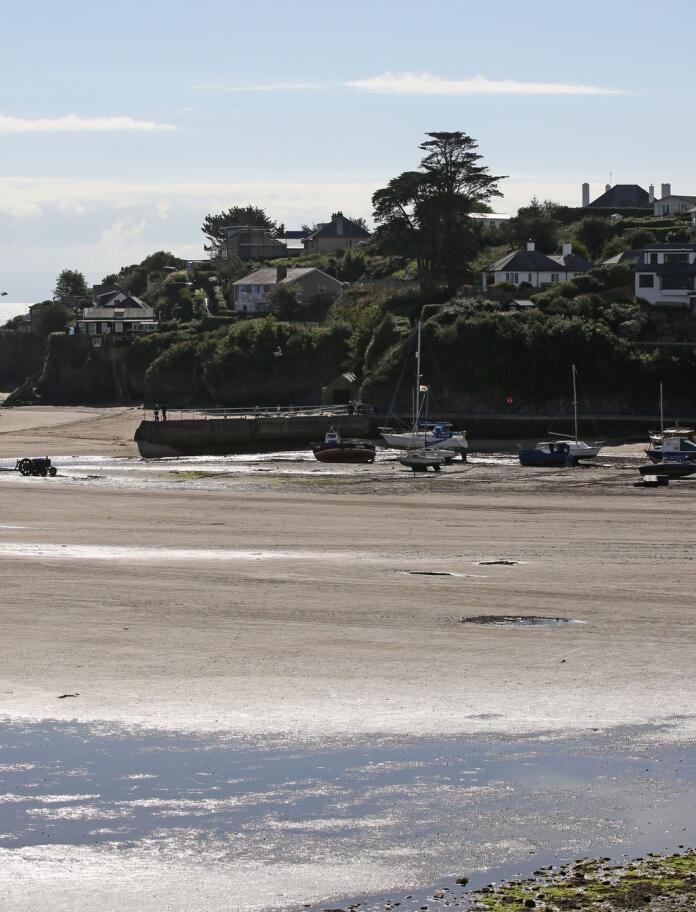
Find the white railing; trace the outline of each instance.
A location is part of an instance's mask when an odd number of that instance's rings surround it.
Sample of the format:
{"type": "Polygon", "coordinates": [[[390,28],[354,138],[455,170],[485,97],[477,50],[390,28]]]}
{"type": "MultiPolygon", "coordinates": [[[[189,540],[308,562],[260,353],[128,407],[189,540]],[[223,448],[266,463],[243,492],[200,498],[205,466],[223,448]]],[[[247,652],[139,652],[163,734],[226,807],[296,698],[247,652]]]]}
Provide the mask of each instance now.
{"type": "MultiPolygon", "coordinates": [[[[369,414],[367,407],[359,403],[353,406],[347,405],[305,406],[278,406],[274,407],[262,406],[235,408],[190,409],[166,407],[167,420],[215,419],[238,418],[283,418],[295,416],[323,416],[327,417],[369,414]]],[[[157,409],[161,418],[162,406],[143,407],[147,419],[147,412],[154,413],[157,409]]]]}

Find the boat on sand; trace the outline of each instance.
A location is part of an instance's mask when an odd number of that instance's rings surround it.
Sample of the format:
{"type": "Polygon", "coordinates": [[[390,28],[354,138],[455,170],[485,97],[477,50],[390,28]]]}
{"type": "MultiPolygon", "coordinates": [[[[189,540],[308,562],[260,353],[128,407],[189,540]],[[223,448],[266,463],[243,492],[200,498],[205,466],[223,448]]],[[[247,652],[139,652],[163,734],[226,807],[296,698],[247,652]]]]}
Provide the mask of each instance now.
{"type": "Polygon", "coordinates": [[[311,444],[314,456],[318,461],[326,463],[357,464],[368,464],[374,462],[376,451],[375,445],[366,440],[354,439],[343,439],[335,429],[331,428],[326,434],[323,442],[311,444]]]}

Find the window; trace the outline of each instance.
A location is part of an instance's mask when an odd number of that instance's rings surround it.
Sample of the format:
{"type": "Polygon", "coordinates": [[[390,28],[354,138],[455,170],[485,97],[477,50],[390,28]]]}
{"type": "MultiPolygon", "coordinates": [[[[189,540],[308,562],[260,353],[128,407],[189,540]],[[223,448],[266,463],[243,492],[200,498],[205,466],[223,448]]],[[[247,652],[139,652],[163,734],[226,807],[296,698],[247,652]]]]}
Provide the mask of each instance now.
{"type": "Polygon", "coordinates": [[[325,294],[327,291],[327,287],[325,284],[322,284],[318,285],[318,293],[321,294],[325,294]]]}
{"type": "Polygon", "coordinates": [[[505,281],[517,284],[519,283],[519,273],[505,273],[505,281]]]}
{"type": "Polygon", "coordinates": [[[560,274],[558,273],[552,273],[551,276],[551,281],[552,283],[556,283],[560,281],[560,274]]]}
{"type": "Polygon", "coordinates": [[[486,277],[486,285],[494,285],[495,283],[495,273],[488,273],[486,277]]]}
{"type": "Polygon", "coordinates": [[[666,275],[662,277],[662,284],[661,286],[663,290],[689,290],[693,288],[693,277],[688,275],[666,275]]]}
{"type": "Polygon", "coordinates": [[[123,322],[116,322],[114,327],[116,333],[123,333],[124,326],[123,322]]]}
{"type": "Polygon", "coordinates": [[[665,253],[665,263],[688,263],[689,261],[688,253],[665,253]]]}
{"type": "Polygon", "coordinates": [[[638,282],[640,288],[654,288],[654,274],[639,274],[639,284],[638,282]]]}
{"type": "Polygon", "coordinates": [[[658,263],[658,254],[656,253],[651,253],[648,257],[648,263],[652,265],[657,265],[658,263]]]}
{"type": "Polygon", "coordinates": [[[530,283],[532,283],[533,279],[533,275],[532,273],[528,273],[527,280],[530,283]]]}

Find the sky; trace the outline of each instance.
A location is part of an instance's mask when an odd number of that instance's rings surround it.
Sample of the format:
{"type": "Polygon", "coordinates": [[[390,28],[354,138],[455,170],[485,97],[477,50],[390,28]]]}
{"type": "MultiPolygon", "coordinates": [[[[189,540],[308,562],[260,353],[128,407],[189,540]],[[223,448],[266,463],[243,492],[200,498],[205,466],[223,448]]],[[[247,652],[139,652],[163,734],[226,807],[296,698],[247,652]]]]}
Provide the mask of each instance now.
{"type": "Polygon", "coordinates": [[[49,298],[61,268],[80,269],[91,283],[162,248],[187,258],[203,257],[201,224],[205,214],[252,202],[289,227],[327,220],[335,210],[371,219],[371,194],[399,172],[417,167],[426,131],[461,130],[474,137],[492,174],[507,175],[493,209],[510,215],[533,196],[579,206],[581,182],[589,180],[593,198],[609,183],[671,184],[674,191],[696,195],[696,122],[690,37],[696,25],[694,0],[603,0],[567,5],[541,0],[354,0],[350,3],[218,0],[197,4],[175,0],[123,0],[110,4],[67,0],[21,4],[3,1],[0,65],[0,287],[9,302],[49,298]]]}

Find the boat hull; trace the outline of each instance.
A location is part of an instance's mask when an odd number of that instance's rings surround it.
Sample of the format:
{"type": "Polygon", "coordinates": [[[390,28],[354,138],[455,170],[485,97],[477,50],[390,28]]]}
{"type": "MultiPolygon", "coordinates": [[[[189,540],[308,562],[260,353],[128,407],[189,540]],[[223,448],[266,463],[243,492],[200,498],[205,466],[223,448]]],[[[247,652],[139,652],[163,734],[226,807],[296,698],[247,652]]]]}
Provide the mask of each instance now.
{"type": "Polygon", "coordinates": [[[576,458],[569,454],[557,453],[548,453],[537,450],[521,450],[519,453],[519,460],[521,465],[525,467],[564,467],[574,463],[576,458]]]}
{"type": "Polygon", "coordinates": [[[464,453],[468,452],[468,443],[466,437],[461,434],[454,434],[448,437],[438,437],[433,434],[424,432],[411,432],[397,433],[382,429],[382,438],[389,447],[397,449],[409,449],[423,447],[434,449],[442,448],[464,453]]]}
{"type": "Polygon", "coordinates": [[[330,447],[319,447],[313,448],[314,455],[317,460],[324,463],[349,464],[366,464],[373,463],[375,458],[375,448],[367,446],[339,446],[330,447]]]}
{"type": "Polygon", "coordinates": [[[639,471],[642,476],[648,476],[653,475],[671,478],[683,478],[692,475],[696,473],[696,464],[676,461],[670,461],[653,464],[640,466],[639,471]]]}

